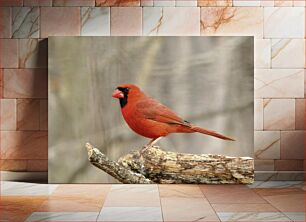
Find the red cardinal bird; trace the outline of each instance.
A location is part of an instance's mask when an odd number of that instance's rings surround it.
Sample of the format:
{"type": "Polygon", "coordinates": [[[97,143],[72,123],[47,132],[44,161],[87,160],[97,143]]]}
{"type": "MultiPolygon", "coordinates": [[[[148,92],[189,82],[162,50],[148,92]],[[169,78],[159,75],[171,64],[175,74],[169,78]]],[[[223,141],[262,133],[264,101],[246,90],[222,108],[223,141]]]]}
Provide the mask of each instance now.
{"type": "Polygon", "coordinates": [[[131,129],[138,134],[148,138],[152,139],[148,145],[148,146],[152,145],[158,141],[162,137],[164,137],[171,133],[192,133],[196,132],[216,137],[221,139],[228,140],[234,140],[234,139],[220,134],[216,132],[199,127],[189,122],[184,120],[169,108],[150,97],[144,94],[137,86],[130,84],[122,84],[116,88],[112,95],[113,98],[118,98],[120,103],[122,114],[125,120],[131,129]]]}

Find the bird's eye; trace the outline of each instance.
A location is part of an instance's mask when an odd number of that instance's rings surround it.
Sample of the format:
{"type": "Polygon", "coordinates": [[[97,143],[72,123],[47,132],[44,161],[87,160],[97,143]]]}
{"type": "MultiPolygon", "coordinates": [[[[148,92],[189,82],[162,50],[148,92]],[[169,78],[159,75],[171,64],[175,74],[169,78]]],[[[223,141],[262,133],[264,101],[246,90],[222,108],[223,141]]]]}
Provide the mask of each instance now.
{"type": "Polygon", "coordinates": [[[126,93],[128,93],[129,92],[129,88],[123,88],[122,91],[126,93]]]}

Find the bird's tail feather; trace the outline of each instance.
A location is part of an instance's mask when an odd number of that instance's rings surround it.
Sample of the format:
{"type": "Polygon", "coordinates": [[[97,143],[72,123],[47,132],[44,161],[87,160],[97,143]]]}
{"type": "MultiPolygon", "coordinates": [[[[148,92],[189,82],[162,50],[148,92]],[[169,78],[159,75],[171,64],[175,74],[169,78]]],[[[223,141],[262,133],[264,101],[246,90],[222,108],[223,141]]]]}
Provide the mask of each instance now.
{"type": "Polygon", "coordinates": [[[236,140],[227,136],[225,136],[214,131],[208,130],[197,126],[193,126],[192,129],[196,132],[197,132],[208,135],[216,137],[224,140],[229,140],[234,141],[236,140]]]}

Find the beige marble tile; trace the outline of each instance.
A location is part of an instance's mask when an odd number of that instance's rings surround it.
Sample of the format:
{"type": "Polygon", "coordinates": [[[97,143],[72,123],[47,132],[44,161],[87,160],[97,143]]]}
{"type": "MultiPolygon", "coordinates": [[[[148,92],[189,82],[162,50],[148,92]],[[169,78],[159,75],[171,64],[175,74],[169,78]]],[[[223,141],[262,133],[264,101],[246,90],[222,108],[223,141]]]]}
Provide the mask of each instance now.
{"type": "Polygon", "coordinates": [[[70,196],[77,197],[86,197],[92,199],[99,199],[104,201],[107,195],[110,191],[112,185],[110,184],[61,184],[52,194],[52,196],[61,197],[72,197],[70,196]]]}
{"type": "Polygon", "coordinates": [[[176,4],[175,4],[176,6],[189,7],[196,7],[197,5],[197,0],[176,0],[176,4]]]}
{"type": "MultiPolygon", "coordinates": [[[[298,181],[303,181],[304,177],[304,176],[303,172],[299,171],[257,171],[255,175],[255,181],[262,182],[267,182],[275,184],[272,186],[277,187],[277,183],[291,182],[298,181]]],[[[284,186],[284,187],[289,186],[287,187],[291,186],[285,183],[284,186]]],[[[281,183],[281,187],[283,187],[282,185],[281,183]]]]}
{"type": "Polygon", "coordinates": [[[52,0],[23,0],[24,4],[24,6],[52,6],[52,0]]]}
{"type": "Polygon", "coordinates": [[[0,7],[15,6],[22,6],[23,2],[23,0],[1,0],[0,3],[0,7]]]}
{"type": "Polygon", "coordinates": [[[124,7],[131,6],[140,6],[140,1],[142,0],[96,0],[96,6],[120,6],[124,7]]]}
{"type": "Polygon", "coordinates": [[[76,36],[80,35],[80,22],[81,24],[80,15],[80,8],[78,7],[42,7],[41,10],[41,38],[45,38],[49,36],[76,36]]]}
{"type": "Polygon", "coordinates": [[[273,171],[274,169],[274,160],[254,160],[255,170],[256,171],[273,171]]]}
{"type": "Polygon", "coordinates": [[[304,169],[304,161],[302,160],[275,160],[275,169],[273,170],[280,171],[303,171],[304,169]]]}
{"type": "Polygon", "coordinates": [[[14,39],[0,39],[0,68],[18,68],[18,40],[14,39]]]}
{"type": "Polygon", "coordinates": [[[270,68],[271,66],[271,40],[269,39],[256,39],[255,42],[255,68],[270,68]]]}
{"type": "Polygon", "coordinates": [[[142,34],[142,8],[140,7],[112,7],[111,10],[111,22],[110,26],[111,30],[111,35],[114,36],[138,36],[142,34]]]}
{"type": "Polygon", "coordinates": [[[48,89],[47,88],[47,69],[5,69],[4,72],[4,97],[7,98],[46,98],[48,89]]]}
{"type": "Polygon", "coordinates": [[[305,131],[282,131],[281,134],[281,159],[304,159],[305,140],[306,136],[305,131]]]}
{"type": "Polygon", "coordinates": [[[154,0],[141,0],[141,6],[146,6],[144,7],[153,6],[154,2],[154,0]]]}
{"type": "Polygon", "coordinates": [[[19,39],[19,68],[47,68],[47,62],[48,58],[47,56],[48,52],[47,45],[47,41],[46,39],[42,40],[36,39],[19,39]]]}
{"type": "Polygon", "coordinates": [[[305,40],[303,39],[272,39],[272,67],[275,68],[304,68],[305,64],[304,65],[305,59],[305,40]],[[295,59],[290,59],[290,58],[294,58],[295,59]]]}
{"type": "Polygon", "coordinates": [[[106,207],[159,207],[160,205],[160,201],[158,193],[158,189],[157,185],[121,185],[117,184],[119,185],[113,185],[110,192],[109,193],[106,198],[104,205],[106,207]]]}
{"type": "Polygon", "coordinates": [[[12,17],[11,8],[9,7],[0,7],[0,38],[11,38],[11,23],[12,17]]]}
{"type": "Polygon", "coordinates": [[[280,159],[280,132],[278,131],[255,131],[254,134],[254,155],[255,159],[280,159]]]}
{"type": "Polygon", "coordinates": [[[3,97],[3,69],[0,69],[0,99],[4,98],[3,97]]]}
{"type": "Polygon", "coordinates": [[[61,197],[55,196],[51,196],[46,200],[44,201],[37,211],[40,212],[98,212],[102,208],[104,199],[92,199],[88,197],[72,196],[67,196],[61,197]]]}
{"type": "Polygon", "coordinates": [[[304,179],[304,173],[300,171],[260,171],[255,174],[255,180],[258,181],[267,181],[271,182],[276,181],[303,181],[304,179]]]}
{"type": "Polygon", "coordinates": [[[143,35],[158,35],[167,36],[180,35],[189,36],[200,35],[200,9],[196,7],[181,7],[177,8],[173,7],[163,7],[165,8],[157,7],[148,7],[143,9],[143,35]]]}
{"type": "Polygon", "coordinates": [[[83,212],[34,212],[27,218],[26,222],[43,221],[76,221],[89,222],[96,221],[99,215],[99,212],[87,212],[81,211],[83,212]]]}
{"type": "Polygon", "coordinates": [[[15,38],[38,38],[39,36],[39,27],[40,15],[39,8],[37,7],[13,7],[12,12],[12,37],[15,38]]]}
{"type": "Polygon", "coordinates": [[[29,215],[33,212],[37,210],[42,203],[48,197],[44,196],[39,196],[35,197],[31,196],[30,197],[20,196],[1,196],[0,203],[0,211],[1,209],[0,220],[3,221],[25,221],[29,215]]]}
{"type": "MultiPolygon", "coordinates": [[[[254,189],[256,193],[257,193],[266,199],[266,197],[271,197],[287,195],[290,196],[298,194],[303,194],[303,189],[296,187],[288,186],[284,186],[286,187],[276,187],[260,188],[256,188],[254,189]]],[[[276,182],[275,180],[274,182],[276,182]]]]}
{"type": "Polygon", "coordinates": [[[304,94],[304,85],[303,81],[304,77],[304,69],[255,69],[255,97],[258,98],[303,98],[304,94]]]}
{"type": "Polygon", "coordinates": [[[304,182],[302,181],[295,180],[287,181],[275,180],[273,180],[269,181],[256,181],[252,184],[247,186],[253,189],[255,189],[256,193],[259,189],[262,193],[262,191],[268,190],[269,193],[272,190],[269,188],[284,189],[288,189],[290,193],[293,189],[294,193],[297,189],[299,192],[302,188],[303,190],[304,182]]]}
{"type": "Polygon", "coordinates": [[[266,203],[262,198],[251,189],[244,185],[199,185],[204,195],[208,200],[211,204],[233,204],[237,203],[241,204],[246,203],[244,204],[257,203],[266,203]]]}
{"type": "MultiPolygon", "coordinates": [[[[34,199],[36,198],[34,197],[44,196],[48,196],[52,194],[52,192],[60,185],[54,184],[33,183],[28,182],[10,181],[6,181],[2,180],[1,183],[1,194],[4,196],[21,196],[30,197],[34,199]]],[[[3,171],[2,173],[5,175],[3,171]]]]}
{"type": "Polygon", "coordinates": [[[40,101],[36,99],[17,99],[17,130],[39,130],[39,106],[40,101]]]}
{"type": "Polygon", "coordinates": [[[259,0],[233,0],[233,5],[234,7],[241,6],[249,6],[247,7],[255,6],[259,7],[261,3],[261,1],[259,0]]]}
{"type": "Polygon", "coordinates": [[[306,69],[304,69],[304,98],[306,98],[306,69]]]}
{"type": "Polygon", "coordinates": [[[173,0],[153,0],[153,3],[154,7],[169,7],[173,6],[171,7],[175,6],[175,2],[177,1],[173,0]]]}
{"type": "Polygon", "coordinates": [[[305,99],[296,99],[295,102],[295,129],[300,130],[306,129],[305,128],[305,123],[306,125],[305,118],[305,99]]]}
{"type": "Polygon", "coordinates": [[[264,10],[264,37],[267,38],[304,38],[305,24],[305,9],[298,7],[265,7],[264,10]]]}
{"type": "Polygon", "coordinates": [[[303,0],[293,0],[293,6],[298,7],[305,7],[306,6],[306,2],[303,0]]]}
{"type": "Polygon", "coordinates": [[[261,0],[261,6],[267,7],[272,6],[274,6],[274,0],[261,0]]]}
{"type": "Polygon", "coordinates": [[[223,221],[253,221],[251,222],[258,221],[270,221],[281,222],[281,221],[285,222],[289,222],[291,220],[290,219],[280,212],[222,212],[218,213],[218,215],[222,222],[223,221]]]}
{"type": "Polygon", "coordinates": [[[212,6],[210,7],[217,6],[224,6],[224,7],[228,6],[232,6],[233,4],[233,0],[198,0],[198,6],[206,6],[204,7],[212,6]]]}
{"type": "Polygon", "coordinates": [[[212,204],[212,206],[216,212],[277,212],[278,210],[270,204],[266,203],[262,203],[258,204],[212,204]]]}
{"type": "Polygon", "coordinates": [[[293,0],[274,0],[274,6],[277,7],[288,7],[293,6],[293,0]]]}
{"type": "Polygon", "coordinates": [[[82,7],[81,10],[81,35],[84,36],[103,36],[110,35],[110,8],[108,7],[82,7]]]}
{"type": "Polygon", "coordinates": [[[130,221],[137,222],[135,221],[144,222],[146,221],[151,222],[157,221],[161,222],[163,221],[162,216],[162,212],[160,207],[103,207],[97,219],[97,221],[121,221],[132,222],[130,221]]]}
{"type": "Polygon", "coordinates": [[[265,99],[264,102],[264,130],[285,130],[294,129],[295,127],[295,103],[294,99],[265,99]]]}
{"type": "Polygon", "coordinates": [[[178,185],[172,184],[160,184],[159,186],[158,184],[159,190],[159,194],[161,198],[169,197],[173,197],[190,198],[204,198],[203,194],[198,186],[199,185],[192,185],[182,184],[178,185]]]}
{"type": "Polygon", "coordinates": [[[0,117],[1,115],[0,128],[2,130],[16,130],[16,100],[14,99],[1,99],[0,102],[0,117]]]}
{"type": "Polygon", "coordinates": [[[27,160],[27,171],[32,172],[47,172],[48,170],[48,160],[46,159],[44,160],[27,160]]]}
{"type": "Polygon", "coordinates": [[[219,220],[213,209],[209,203],[205,198],[180,198],[168,197],[166,198],[161,198],[161,204],[163,213],[163,217],[164,221],[201,221],[219,221],[219,220]]]}
{"type": "Polygon", "coordinates": [[[263,130],[263,99],[255,99],[254,102],[254,129],[257,130],[263,130]]]}
{"type": "Polygon", "coordinates": [[[48,148],[48,143],[47,132],[31,131],[1,131],[1,154],[2,158],[7,159],[47,159],[48,148]]]}
{"type": "Polygon", "coordinates": [[[39,119],[40,117],[39,123],[40,127],[39,125],[40,130],[48,130],[48,100],[47,100],[43,99],[45,100],[40,100],[40,106],[39,113],[40,111],[39,119]]]}
{"type": "Polygon", "coordinates": [[[22,172],[26,171],[27,169],[27,160],[13,160],[7,159],[9,160],[1,159],[0,162],[0,170],[5,171],[22,172]]]}
{"type": "Polygon", "coordinates": [[[53,0],[53,6],[95,6],[95,0],[53,0]]]}
{"type": "Polygon", "coordinates": [[[284,212],[285,215],[293,221],[296,222],[300,222],[298,221],[302,222],[305,221],[305,211],[303,212],[284,212]]]}
{"type": "Polygon", "coordinates": [[[253,35],[257,38],[262,38],[263,34],[263,8],[257,7],[201,7],[201,35],[235,35],[233,36],[242,35],[253,35]]]}

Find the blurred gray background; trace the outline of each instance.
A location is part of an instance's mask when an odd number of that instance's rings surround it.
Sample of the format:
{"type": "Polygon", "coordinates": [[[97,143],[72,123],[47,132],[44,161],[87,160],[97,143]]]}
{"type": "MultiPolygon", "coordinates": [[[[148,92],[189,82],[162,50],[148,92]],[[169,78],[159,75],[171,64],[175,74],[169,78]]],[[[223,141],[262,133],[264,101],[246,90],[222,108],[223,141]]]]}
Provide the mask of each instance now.
{"type": "Polygon", "coordinates": [[[226,141],[196,133],[192,134],[174,134],[162,139],[158,144],[166,150],[201,154],[206,153],[221,154],[237,156],[253,156],[253,37],[49,37],[49,44],[49,169],[49,183],[116,183],[117,181],[89,163],[84,145],[88,140],[110,158],[114,160],[134,149],[139,149],[150,140],[140,136],[129,129],[121,115],[119,101],[111,97],[112,91],[121,83],[134,83],[147,93],[172,109],[185,119],[195,124],[235,138],[235,142],[226,141]]]}

